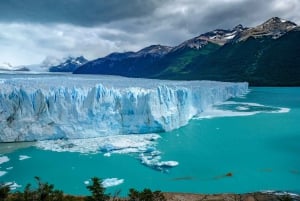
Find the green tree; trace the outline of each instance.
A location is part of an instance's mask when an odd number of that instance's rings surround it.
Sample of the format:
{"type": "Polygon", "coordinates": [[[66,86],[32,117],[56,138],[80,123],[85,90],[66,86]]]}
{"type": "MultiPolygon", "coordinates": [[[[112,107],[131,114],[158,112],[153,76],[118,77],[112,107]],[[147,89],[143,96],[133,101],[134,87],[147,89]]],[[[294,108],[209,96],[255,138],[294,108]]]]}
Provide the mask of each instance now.
{"type": "Polygon", "coordinates": [[[129,201],[138,201],[139,199],[139,195],[140,193],[136,190],[132,188],[130,189],[129,190],[129,195],[128,193],[129,201]]]}
{"type": "Polygon", "coordinates": [[[35,179],[37,183],[37,189],[31,189],[31,184],[27,184],[25,188],[23,193],[21,192],[17,192],[11,195],[9,200],[12,201],[63,201],[64,199],[63,192],[59,190],[54,189],[54,185],[42,182],[40,178],[39,177],[35,177],[35,179]]]}
{"type": "Polygon", "coordinates": [[[38,184],[38,188],[34,193],[34,198],[43,201],[63,201],[63,192],[59,190],[54,189],[54,185],[53,184],[43,183],[39,177],[35,177],[36,180],[38,184]]]}
{"type": "Polygon", "coordinates": [[[97,178],[98,177],[94,177],[90,180],[92,180],[92,184],[87,186],[87,188],[92,194],[92,195],[87,197],[86,200],[87,201],[104,201],[109,200],[109,195],[105,194],[105,188],[103,187],[101,179],[97,178]]]}
{"type": "Polygon", "coordinates": [[[0,184],[0,200],[4,200],[2,201],[6,200],[6,199],[8,196],[10,189],[10,187],[9,186],[4,184],[0,184]]]}

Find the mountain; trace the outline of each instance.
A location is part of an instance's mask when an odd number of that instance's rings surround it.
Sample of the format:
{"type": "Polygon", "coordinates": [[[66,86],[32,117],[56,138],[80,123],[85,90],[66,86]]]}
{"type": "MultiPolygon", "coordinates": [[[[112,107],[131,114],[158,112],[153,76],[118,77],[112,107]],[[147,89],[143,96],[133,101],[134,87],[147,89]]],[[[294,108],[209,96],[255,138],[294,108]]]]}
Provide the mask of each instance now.
{"type": "Polygon", "coordinates": [[[242,41],[248,39],[249,37],[260,38],[265,36],[269,36],[273,38],[273,39],[277,39],[278,38],[297,27],[297,24],[287,20],[281,19],[277,17],[273,17],[262,24],[256,27],[245,30],[238,35],[235,39],[235,40],[242,41]]]}
{"type": "Polygon", "coordinates": [[[137,52],[113,53],[103,58],[100,58],[89,62],[81,66],[81,67],[74,71],[75,74],[100,74],[119,75],[131,77],[144,77],[159,76],[158,72],[164,74],[169,72],[174,73],[179,72],[197,56],[206,55],[214,51],[244,29],[241,25],[240,25],[231,30],[226,30],[220,29],[209,32],[184,42],[175,47],[164,46],[160,45],[153,45],[142,49],[137,52]]]}
{"type": "Polygon", "coordinates": [[[231,41],[227,43],[216,51],[209,55],[204,60],[201,58],[197,58],[191,62],[187,68],[192,73],[179,77],[173,73],[173,79],[205,79],[227,81],[246,81],[255,86],[291,86],[300,85],[300,39],[300,29],[293,23],[277,18],[273,18],[254,28],[243,31],[231,41]]]}
{"type": "Polygon", "coordinates": [[[153,45],[140,50],[140,51],[136,52],[113,53],[103,58],[100,58],[93,61],[88,62],[77,69],[73,72],[77,74],[83,73],[88,74],[102,74],[119,75],[131,77],[146,77],[150,74],[156,73],[155,69],[152,69],[152,66],[155,66],[155,63],[159,61],[163,57],[173,49],[171,47],[159,45],[153,45]]]}
{"type": "Polygon", "coordinates": [[[246,81],[254,86],[289,86],[300,85],[300,28],[294,23],[290,21],[281,19],[277,17],[273,17],[260,25],[250,28],[246,28],[241,25],[239,25],[230,30],[218,29],[202,34],[194,38],[188,40],[174,47],[169,47],[158,45],[151,46],[143,49],[137,52],[113,53],[103,58],[88,62],[77,69],[74,73],[106,74],[119,75],[131,77],[143,77],[164,79],[197,80],[242,81],[246,81]],[[159,50],[160,53],[153,54],[159,50]]]}
{"type": "Polygon", "coordinates": [[[9,64],[5,64],[7,65],[3,67],[0,66],[0,70],[4,70],[9,71],[7,70],[20,71],[27,71],[40,73],[41,72],[72,72],[80,66],[86,63],[88,60],[82,56],[78,57],[71,57],[59,58],[52,56],[48,56],[39,64],[24,65],[20,66],[16,66],[14,67],[9,64]]]}
{"type": "Polygon", "coordinates": [[[181,79],[190,73],[193,73],[186,67],[189,65],[196,59],[204,59],[213,52],[217,51],[223,45],[231,40],[242,31],[248,29],[241,26],[243,25],[239,25],[230,30],[218,29],[200,35],[184,42],[175,47],[158,62],[157,61],[156,66],[151,67],[157,69],[155,74],[147,74],[151,77],[169,79],[173,79],[175,74],[177,79],[181,79]]]}
{"type": "Polygon", "coordinates": [[[25,67],[19,66],[13,66],[9,63],[3,63],[0,67],[0,71],[29,71],[29,69],[25,67]]]}
{"type": "MultiPolygon", "coordinates": [[[[71,57],[65,58],[65,61],[63,61],[56,65],[49,66],[48,68],[50,72],[71,72],[75,71],[78,67],[88,62],[88,60],[82,56],[78,57],[75,57],[77,58],[71,57]]],[[[45,64],[45,61],[44,62],[45,64]]]]}

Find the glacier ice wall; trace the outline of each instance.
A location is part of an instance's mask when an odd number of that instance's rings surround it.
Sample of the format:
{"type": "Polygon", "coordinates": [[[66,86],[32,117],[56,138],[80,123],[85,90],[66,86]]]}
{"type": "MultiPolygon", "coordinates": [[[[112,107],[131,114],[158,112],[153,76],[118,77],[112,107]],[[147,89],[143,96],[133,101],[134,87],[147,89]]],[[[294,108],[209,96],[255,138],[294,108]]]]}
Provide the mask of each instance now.
{"type": "Polygon", "coordinates": [[[246,93],[248,89],[248,83],[230,83],[207,81],[171,81],[139,79],[133,79],[110,76],[50,75],[0,75],[0,142],[28,141],[67,138],[71,139],[96,137],[120,134],[148,133],[168,131],[185,125],[194,116],[200,113],[213,104],[221,102],[233,97],[246,93]]]}

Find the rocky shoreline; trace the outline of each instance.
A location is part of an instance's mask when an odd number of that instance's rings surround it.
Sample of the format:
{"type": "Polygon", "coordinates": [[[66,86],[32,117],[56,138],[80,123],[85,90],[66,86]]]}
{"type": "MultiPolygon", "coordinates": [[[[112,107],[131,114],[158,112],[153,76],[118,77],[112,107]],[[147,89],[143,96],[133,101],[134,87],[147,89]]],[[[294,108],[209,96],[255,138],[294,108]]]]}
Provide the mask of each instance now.
{"type": "Polygon", "coordinates": [[[293,194],[285,192],[253,192],[255,193],[235,194],[199,194],[177,193],[163,193],[167,201],[300,201],[300,196],[296,194],[293,194]]]}

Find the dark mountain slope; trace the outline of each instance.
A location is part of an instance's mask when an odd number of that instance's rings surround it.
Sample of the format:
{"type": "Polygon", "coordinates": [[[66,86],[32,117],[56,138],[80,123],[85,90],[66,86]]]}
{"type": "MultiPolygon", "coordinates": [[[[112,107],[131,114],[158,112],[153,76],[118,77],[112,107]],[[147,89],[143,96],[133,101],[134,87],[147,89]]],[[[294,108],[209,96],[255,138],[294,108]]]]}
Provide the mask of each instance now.
{"type": "Polygon", "coordinates": [[[195,49],[187,47],[180,49],[170,53],[156,63],[155,70],[156,68],[156,74],[152,75],[149,75],[149,77],[168,79],[184,79],[185,76],[193,73],[191,68],[187,67],[197,58],[198,62],[204,60],[207,56],[208,55],[222,47],[218,45],[210,42],[208,42],[205,46],[199,49],[195,49]]]}
{"type": "Polygon", "coordinates": [[[97,74],[118,75],[132,77],[146,77],[151,74],[154,74],[156,71],[153,67],[155,63],[159,60],[172,49],[171,47],[158,45],[154,45],[145,48],[137,52],[113,53],[103,58],[98,59],[87,63],[79,68],[73,73],[78,74],[97,74]]]}

